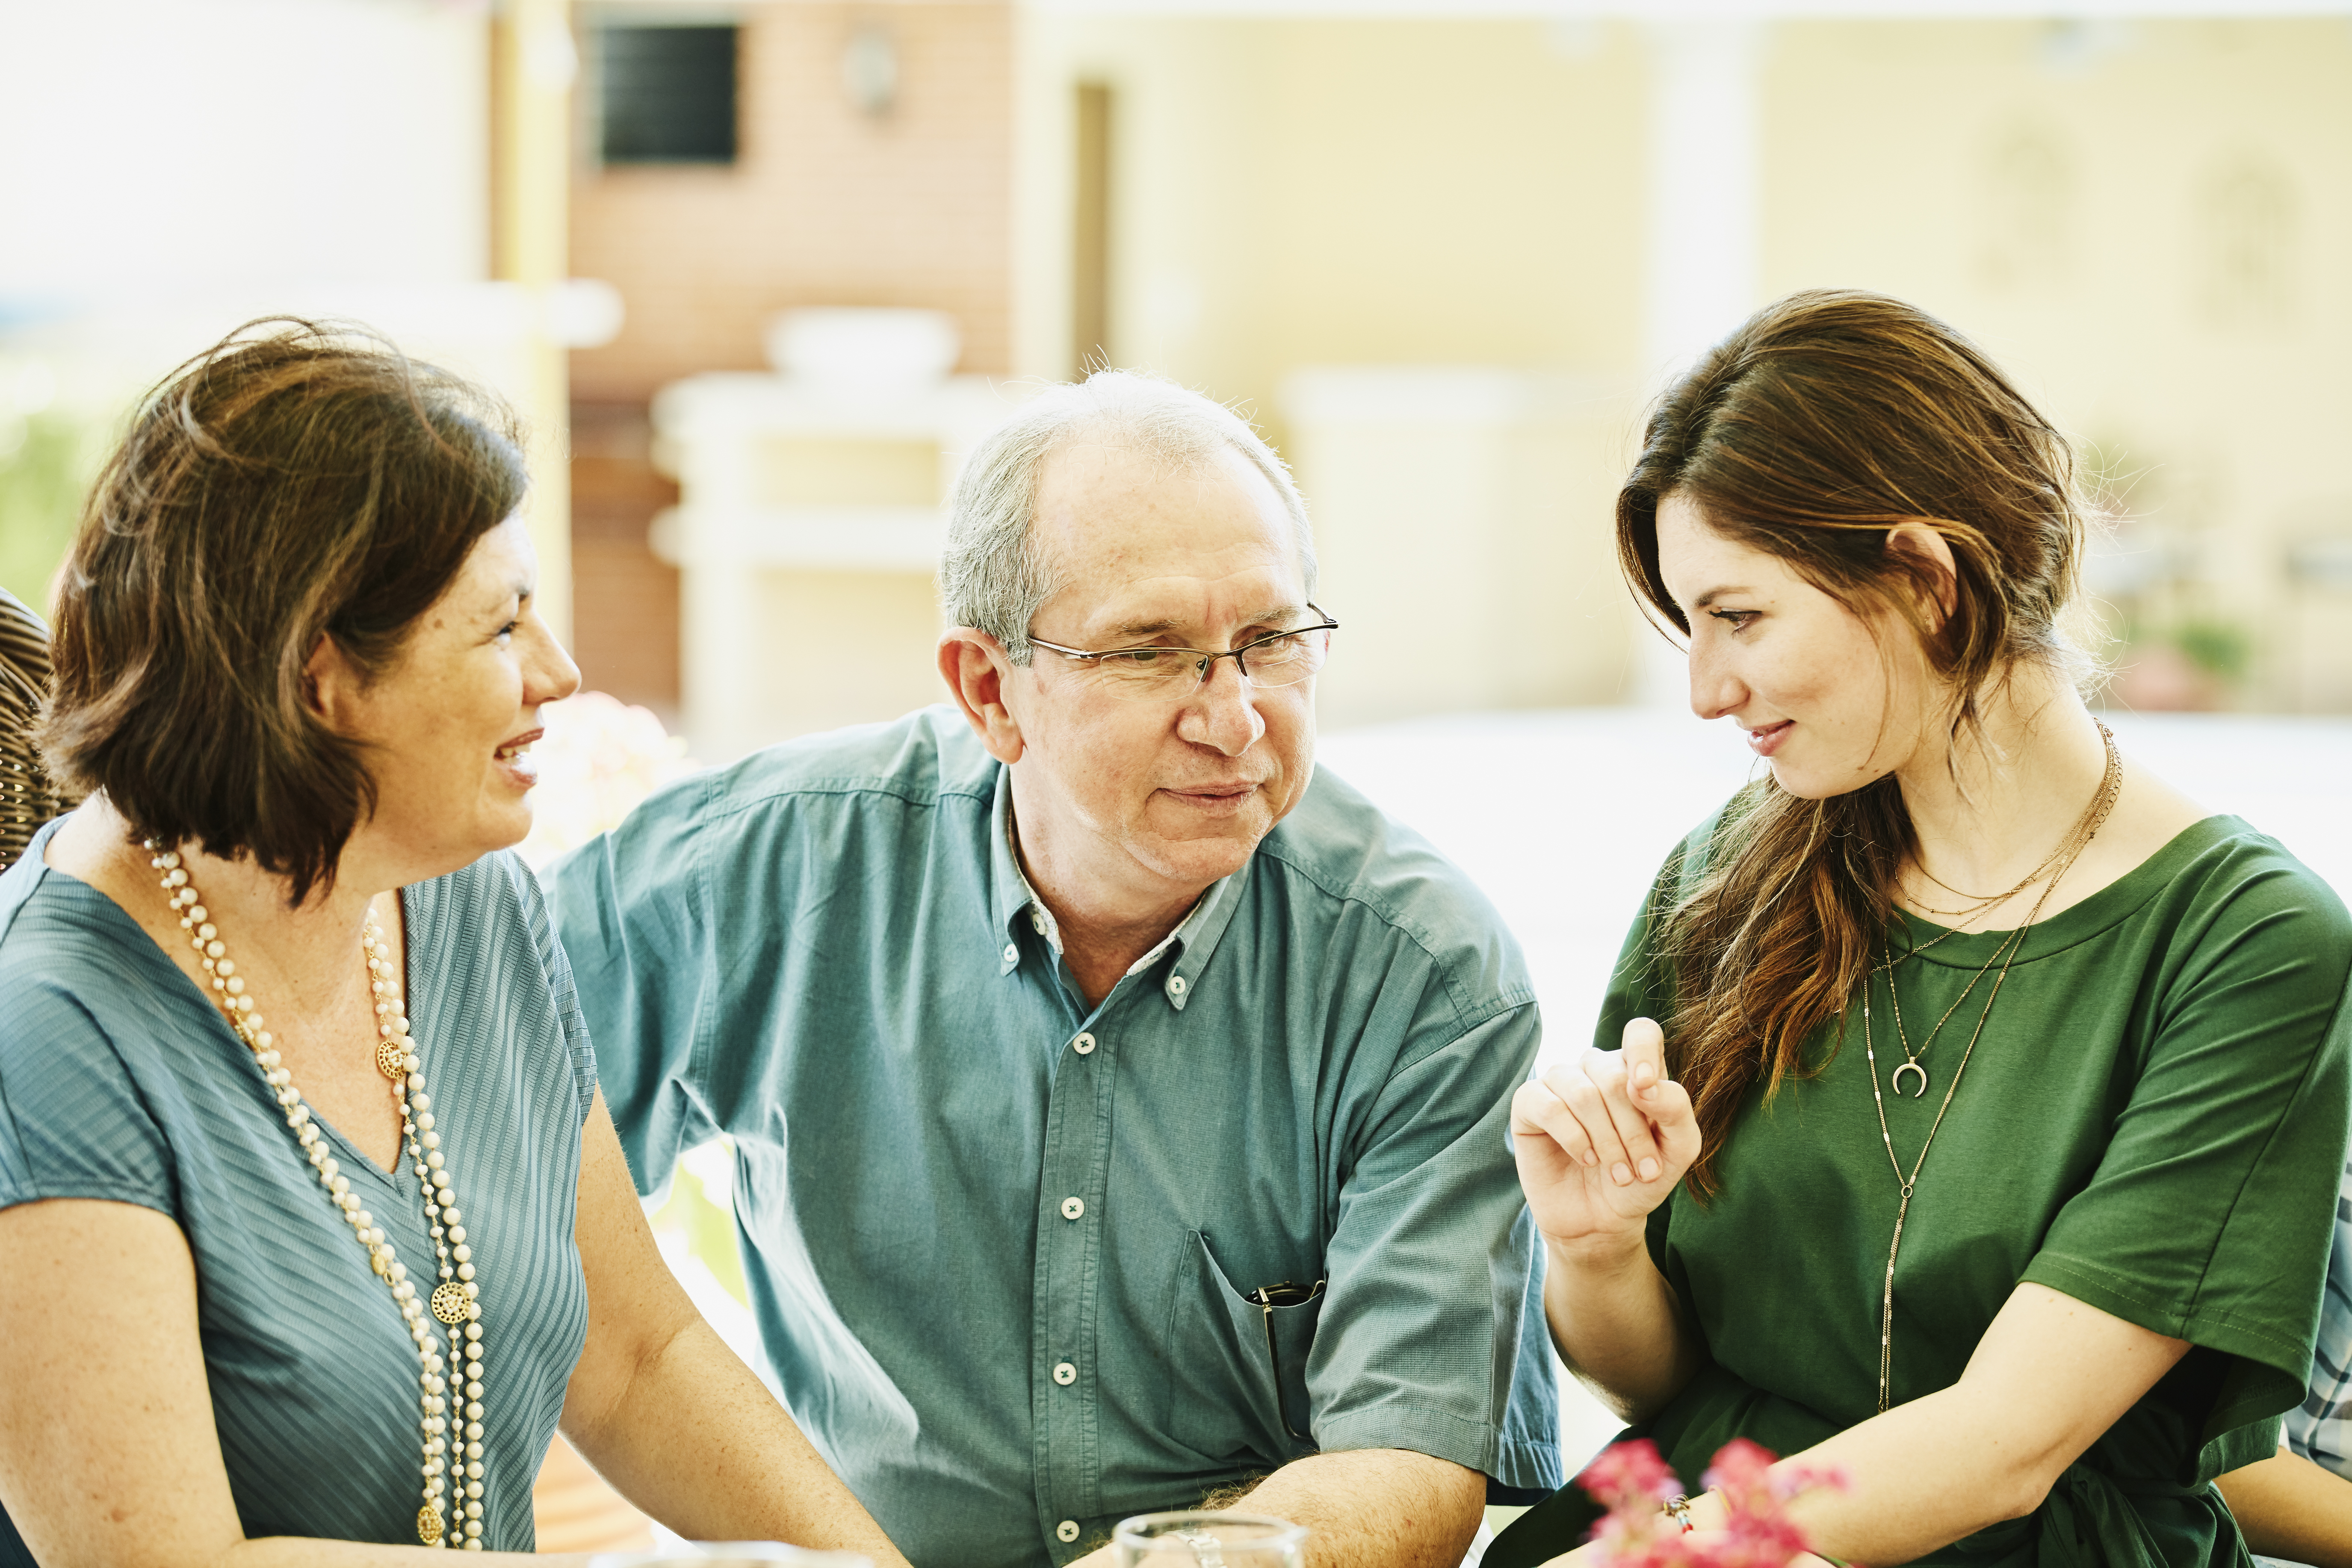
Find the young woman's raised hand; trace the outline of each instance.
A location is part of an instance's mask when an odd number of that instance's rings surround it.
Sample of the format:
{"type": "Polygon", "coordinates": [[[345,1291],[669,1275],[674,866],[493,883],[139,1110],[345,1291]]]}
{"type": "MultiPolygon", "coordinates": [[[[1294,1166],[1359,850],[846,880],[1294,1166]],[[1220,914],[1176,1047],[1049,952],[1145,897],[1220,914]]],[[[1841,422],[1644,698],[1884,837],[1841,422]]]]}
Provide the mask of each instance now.
{"type": "Polygon", "coordinates": [[[1701,1137],[1687,1092],[1664,1073],[1663,1032],[1657,1023],[1644,1016],[1627,1023],[1617,1052],[1591,1048],[1521,1086],[1512,1102],[1511,1132],[1519,1177],[1537,1226],[1549,1243],[1563,1246],[1639,1237],[1645,1218],[1674,1188],[1701,1151],[1701,1137]]]}

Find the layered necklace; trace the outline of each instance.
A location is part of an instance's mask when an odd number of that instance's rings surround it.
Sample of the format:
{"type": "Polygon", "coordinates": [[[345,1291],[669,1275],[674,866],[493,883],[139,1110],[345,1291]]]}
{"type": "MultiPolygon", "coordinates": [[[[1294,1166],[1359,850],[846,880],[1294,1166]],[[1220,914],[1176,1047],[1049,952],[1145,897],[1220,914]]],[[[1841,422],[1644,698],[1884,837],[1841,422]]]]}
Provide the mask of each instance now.
{"type": "Polygon", "coordinates": [[[2002,940],[1915,1052],[1908,1041],[1895,985],[1896,966],[1957,933],[1951,930],[1895,957],[1888,945],[1883,963],[1865,974],[1863,1005],[1866,1058],[1882,1140],[1898,1184],[1900,1198],[1885,1268],[1882,1302],[1877,1412],[1890,1409],[1893,1288],[1896,1261],[1908,1208],[1925,1163],[2011,964],[2047,901],[2112,811],[2121,787],[2121,762],[2110,730],[2095,719],[2105,751],[2105,767],[2098,792],[2058,847],[2026,880],[2006,893],[1984,900],[1959,914],[1976,914],[2020,893],[2047,874],[2048,879],[2023,922],[2002,940]],[[1876,1068],[1872,1022],[1871,983],[1878,973],[1885,973],[1905,1063],[1894,1069],[1889,1086],[1900,1098],[1906,1075],[1916,1074],[1918,1087],[1913,1098],[1925,1097],[1929,1079],[1922,1059],[1949,1018],[1989,973],[1993,983],[1926,1138],[1907,1173],[1894,1149],[1876,1068]]]}
{"type": "Polygon", "coordinates": [[[212,997],[253,1058],[303,1156],[394,1297],[411,1338],[419,1363],[422,1499],[415,1519],[417,1539],[430,1548],[458,1544],[469,1551],[483,1550],[483,1378],[479,1287],[461,1210],[457,1206],[423,1077],[419,1044],[410,1034],[400,979],[372,908],[365,918],[362,943],[377,1027],[375,1066],[390,1082],[401,1116],[403,1142],[419,1180],[424,1212],[438,1258],[438,1282],[424,1299],[375,1219],[362,1205],[285,1068],[271,1035],[177,852],[150,838],[142,843],[207,977],[212,997]],[[434,1321],[448,1331],[446,1359],[434,1321]]]}

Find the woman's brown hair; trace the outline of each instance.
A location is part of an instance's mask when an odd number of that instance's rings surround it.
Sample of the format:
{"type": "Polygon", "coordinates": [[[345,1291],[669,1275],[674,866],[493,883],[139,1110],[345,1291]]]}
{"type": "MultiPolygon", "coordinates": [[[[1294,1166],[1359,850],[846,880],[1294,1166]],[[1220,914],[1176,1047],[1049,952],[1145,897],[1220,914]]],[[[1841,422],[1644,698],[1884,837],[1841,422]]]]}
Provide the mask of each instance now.
{"type": "MultiPolygon", "coordinates": [[[[2083,547],[2084,521],[2068,442],[1975,346],[1944,323],[1897,300],[1855,291],[1806,291],[1771,304],[1715,348],[1664,395],[1646,424],[1643,448],[1617,499],[1620,566],[1651,608],[1686,634],[1690,627],[1660,577],[1656,510],[1670,493],[1691,502],[1715,533],[1768,553],[1876,627],[1908,626],[1933,673],[1953,695],[1951,734],[1979,724],[1981,700],[2022,660],[2068,667],[2078,658],[2061,630],[2083,547]],[[1890,530],[1906,523],[1932,528],[1951,548],[1956,584],[1916,552],[1887,549],[1890,530]]],[[[1701,1196],[1716,1189],[1715,1159],[1752,1086],[1806,1070],[1807,1040],[1844,1012],[1886,938],[1898,875],[1916,841],[1898,782],[1891,773],[1856,791],[1818,801],[1794,797],[1766,778],[1727,806],[1685,895],[1667,878],[1661,956],[1674,979],[1675,1007],[1666,1026],[1671,1069],[1693,1097],[1705,1147],[1688,1179],[1701,1196]]]]}
{"type": "Polygon", "coordinates": [[[54,632],[54,687],[38,740],[58,783],[79,793],[101,790],[141,835],[242,858],[287,879],[294,903],[331,882],[345,842],[376,804],[362,746],[327,729],[306,701],[306,664],[324,636],[373,679],[394,665],[412,625],[454,580],[477,541],[516,510],[527,479],[514,418],[490,395],[364,331],[291,320],[250,323],[177,370],[144,400],[92,490],[58,584],[54,632]]]}

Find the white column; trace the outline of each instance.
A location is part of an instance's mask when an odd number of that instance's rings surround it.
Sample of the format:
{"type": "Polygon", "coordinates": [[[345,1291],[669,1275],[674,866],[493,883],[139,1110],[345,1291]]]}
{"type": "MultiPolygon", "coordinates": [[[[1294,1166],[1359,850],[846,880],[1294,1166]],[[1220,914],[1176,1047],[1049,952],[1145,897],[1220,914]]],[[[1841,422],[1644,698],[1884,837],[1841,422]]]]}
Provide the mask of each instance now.
{"type": "Polygon", "coordinates": [[[1663,381],[1759,306],[1760,148],[1758,79],[1764,37],[1763,24],[1745,21],[1676,21],[1647,26],[1651,70],[1646,289],[1644,306],[1645,370],[1663,381]]]}
{"type": "MultiPolygon", "coordinates": [[[[1653,22],[1645,26],[1651,70],[1647,190],[1649,202],[1643,353],[1647,392],[1652,396],[1761,304],[1759,251],[1760,152],[1759,81],[1766,26],[1749,20],[1653,22]]],[[[1645,631],[1639,636],[1638,685],[1644,703],[1677,707],[1686,700],[1685,661],[1665,640],[1645,631]]]]}

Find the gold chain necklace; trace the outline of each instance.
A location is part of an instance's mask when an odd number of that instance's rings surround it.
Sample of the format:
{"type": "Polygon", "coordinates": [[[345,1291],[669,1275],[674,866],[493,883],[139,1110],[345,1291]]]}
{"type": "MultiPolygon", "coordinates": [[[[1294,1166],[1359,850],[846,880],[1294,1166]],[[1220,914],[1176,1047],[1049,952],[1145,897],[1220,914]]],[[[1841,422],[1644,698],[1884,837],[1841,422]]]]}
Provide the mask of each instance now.
{"type": "MultiPolygon", "coordinates": [[[[1908,1209],[1925,1163],[2011,965],[2048,900],[2110,814],[2120,788],[2120,762],[2112,734],[2101,721],[2099,727],[2106,752],[2106,766],[2099,793],[2086,815],[2083,830],[2021,926],[2003,940],[1962,994],[1962,1000],[1997,963],[1994,983],[1923,1144],[1907,1174],[1894,1150],[1875,1064],[1870,993],[1872,973],[1885,973],[1892,1002],[1895,998],[1895,970],[1900,962],[1888,952],[1885,963],[1865,975],[1863,1000],[1866,1060],[1882,1141],[1899,1186],[1900,1198],[1884,1279],[1877,1412],[1890,1409],[1893,1288],[1896,1262],[1908,1209]]],[[[1925,1073],[1914,1057],[1895,1076],[1911,1068],[1919,1070],[1925,1095],[1925,1073]]],[[[1924,945],[1905,954],[1906,959],[1925,949],[1924,945]]],[[[1900,1040],[1899,1004],[1895,1003],[1900,1040]]]]}
{"type": "MultiPolygon", "coordinates": [[[[1927,911],[1933,913],[1971,915],[2013,897],[2063,862],[2049,887],[2053,889],[2111,813],[2121,785],[2120,758],[2110,730],[2095,717],[2106,757],[2101,783],[2091,802],[2053,851],[2027,879],[2002,895],[1963,911],[1927,911]]],[[[1916,1074],[1918,1084],[1911,1098],[1923,1099],[1931,1086],[1923,1060],[1946,1025],[1990,970],[1991,961],[1979,970],[1960,994],[1945,1011],[1916,1052],[1910,1045],[1891,973],[1893,966],[1927,951],[1958,932],[1956,927],[1906,951],[1901,959],[1888,959],[1890,999],[1894,1008],[1898,1041],[1907,1059],[1892,1073],[1889,1086],[1899,1097],[1905,1074],[1916,1074]]],[[[1920,866],[1921,872],[1941,887],[1946,886],[1920,866]]],[[[2037,913],[2050,889],[2034,906],[2037,913]]]]}
{"type": "Polygon", "coordinates": [[[352,1188],[281,1061],[273,1039],[178,854],[148,838],[142,843],[209,979],[209,987],[233,1030],[250,1051],[303,1154],[397,1303],[419,1361],[422,1501],[416,1516],[416,1536],[428,1548],[450,1544],[451,1519],[462,1518],[462,1548],[482,1551],[482,1331],[477,1272],[425,1089],[418,1044],[410,1034],[400,983],[372,908],[366,916],[362,941],[379,1037],[374,1055],[377,1068],[390,1081],[401,1113],[403,1141],[419,1180],[425,1217],[438,1257],[440,1281],[424,1301],[388,1240],[352,1188]],[[436,1320],[450,1331],[446,1361],[428,1320],[436,1320]],[[452,1409],[464,1417],[462,1446],[454,1440],[452,1409]],[[450,1376],[458,1376],[463,1386],[453,1395],[450,1376]]]}

